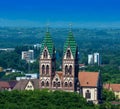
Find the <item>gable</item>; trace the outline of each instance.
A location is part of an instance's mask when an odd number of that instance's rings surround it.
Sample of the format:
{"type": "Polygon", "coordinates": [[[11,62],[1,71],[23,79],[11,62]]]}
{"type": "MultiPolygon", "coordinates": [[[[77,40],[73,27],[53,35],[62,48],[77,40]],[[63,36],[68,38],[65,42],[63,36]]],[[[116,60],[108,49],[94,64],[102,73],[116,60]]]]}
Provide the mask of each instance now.
{"type": "Polygon", "coordinates": [[[47,53],[47,58],[45,58],[46,59],[51,59],[51,57],[47,47],[45,46],[41,54],[41,57],[39,58],[44,59],[44,58],[44,52],[46,51],[47,53]]]}
{"type": "Polygon", "coordinates": [[[64,55],[63,59],[74,59],[73,55],[69,46],[66,50],[66,51],[64,55]],[[70,58],[68,58],[67,54],[68,56],[68,51],[70,51],[70,58]]]}
{"type": "Polygon", "coordinates": [[[25,89],[26,90],[34,90],[34,87],[32,83],[30,82],[32,81],[29,81],[26,86],[25,89]]]}
{"type": "Polygon", "coordinates": [[[57,73],[56,73],[53,79],[53,81],[57,81],[55,80],[59,81],[62,81],[62,77],[59,77],[61,76],[57,73]]]}

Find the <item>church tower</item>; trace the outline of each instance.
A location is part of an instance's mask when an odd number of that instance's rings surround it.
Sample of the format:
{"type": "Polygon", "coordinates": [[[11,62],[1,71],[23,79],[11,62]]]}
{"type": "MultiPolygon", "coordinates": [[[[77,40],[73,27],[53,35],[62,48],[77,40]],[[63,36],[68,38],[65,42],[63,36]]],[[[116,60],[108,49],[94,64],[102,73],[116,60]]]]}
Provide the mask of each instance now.
{"type": "Polygon", "coordinates": [[[72,31],[70,31],[68,36],[67,40],[64,45],[63,58],[63,63],[62,67],[63,73],[63,90],[72,91],[76,91],[77,87],[77,83],[78,69],[79,65],[78,67],[78,49],[75,39],[74,39],[72,31]]]}
{"type": "Polygon", "coordinates": [[[41,89],[44,88],[48,88],[50,89],[52,85],[52,80],[55,74],[55,49],[54,45],[52,41],[52,39],[49,32],[47,30],[46,35],[43,41],[41,49],[40,58],[39,65],[40,79],[39,84],[41,89]]]}

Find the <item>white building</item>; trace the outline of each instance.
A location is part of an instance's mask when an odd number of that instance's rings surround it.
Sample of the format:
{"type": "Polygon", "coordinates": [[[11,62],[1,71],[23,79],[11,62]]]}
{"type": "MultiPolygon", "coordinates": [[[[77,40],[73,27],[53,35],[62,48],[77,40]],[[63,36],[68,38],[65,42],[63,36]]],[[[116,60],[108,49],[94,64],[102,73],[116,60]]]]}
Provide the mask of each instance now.
{"type": "Polygon", "coordinates": [[[34,61],[34,50],[30,50],[26,51],[22,51],[22,59],[27,61],[28,62],[33,63],[34,61]]]}
{"type": "Polygon", "coordinates": [[[93,55],[94,54],[89,54],[88,57],[88,64],[93,64],[93,58],[94,60],[93,55]]]}
{"type": "Polygon", "coordinates": [[[94,64],[96,64],[100,65],[100,57],[99,53],[94,53],[94,64]]]}
{"type": "Polygon", "coordinates": [[[100,55],[99,53],[95,53],[93,54],[89,54],[88,57],[88,63],[89,65],[94,64],[100,65],[101,64],[101,60],[100,55]]]}
{"type": "Polygon", "coordinates": [[[16,77],[16,79],[17,81],[25,79],[38,79],[39,75],[36,73],[32,74],[25,74],[25,76],[21,77],[16,77]]]}

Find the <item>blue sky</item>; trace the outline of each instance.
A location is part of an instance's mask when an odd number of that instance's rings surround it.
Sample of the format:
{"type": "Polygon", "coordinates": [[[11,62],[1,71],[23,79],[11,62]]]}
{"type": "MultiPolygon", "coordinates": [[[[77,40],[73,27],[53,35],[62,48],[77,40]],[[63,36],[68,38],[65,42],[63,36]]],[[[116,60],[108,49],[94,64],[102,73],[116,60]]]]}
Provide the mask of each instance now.
{"type": "Polygon", "coordinates": [[[74,24],[72,25],[74,26],[87,27],[120,27],[120,0],[1,0],[0,3],[0,26],[44,26],[48,23],[52,26],[58,26],[62,27],[66,26],[70,23],[74,24]]]}

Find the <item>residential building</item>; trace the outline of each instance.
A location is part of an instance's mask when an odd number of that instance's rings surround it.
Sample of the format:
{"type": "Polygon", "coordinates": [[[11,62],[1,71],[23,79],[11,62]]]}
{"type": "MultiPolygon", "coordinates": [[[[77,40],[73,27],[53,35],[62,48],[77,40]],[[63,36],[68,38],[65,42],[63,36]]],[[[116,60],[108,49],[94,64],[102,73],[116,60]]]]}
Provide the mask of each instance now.
{"type": "Polygon", "coordinates": [[[26,51],[22,51],[22,55],[21,59],[26,60],[28,62],[33,63],[35,61],[34,58],[34,50],[30,50],[26,51]]]}
{"type": "Polygon", "coordinates": [[[11,89],[10,84],[6,81],[0,81],[0,91],[8,90],[9,92],[11,89]]]}
{"type": "Polygon", "coordinates": [[[94,60],[93,55],[94,54],[89,54],[88,57],[88,64],[92,65],[94,62],[93,58],[94,60]]]}
{"type": "Polygon", "coordinates": [[[87,99],[87,101],[90,101],[91,103],[91,101],[96,104],[99,104],[97,103],[101,102],[101,97],[102,87],[101,76],[99,72],[79,72],[78,77],[79,82],[78,86],[79,86],[78,90],[83,96],[83,97],[87,99]]]}
{"type": "Polygon", "coordinates": [[[16,77],[16,80],[19,81],[23,79],[38,79],[39,77],[40,76],[36,73],[31,73],[33,74],[25,74],[25,76],[20,77],[16,77]]]}
{"type": "Polygon", "coordinates": [[[95,64],[100,65],[101,63],[101,58],[99,53],[95,53],[93,54],[89,54],[88,57],[88,64],[91,65],[95,64]]]}
{"type": "Polygon", "coordinates": [[[18,82],[13,89],[14,90],[34,90],[39,88],[39,80],[37,79],[31,79],[27,80],[22,80],[18,81],[18,82]]]}
{"type": "Polygon", "coordinates": [[[101,64],[100,60],[101,62],[100,57],[99,53],[94,53],[94,64],[96,64],[100,65],[101,64]]]}
{"type": "Polygon", "coordinates": [[[103,86],[104,88],[114,92],[115,96],[119,99],[120,99],[120,84],[113,84],[107,83],[109,84],[104,84],[103,86]]]}

